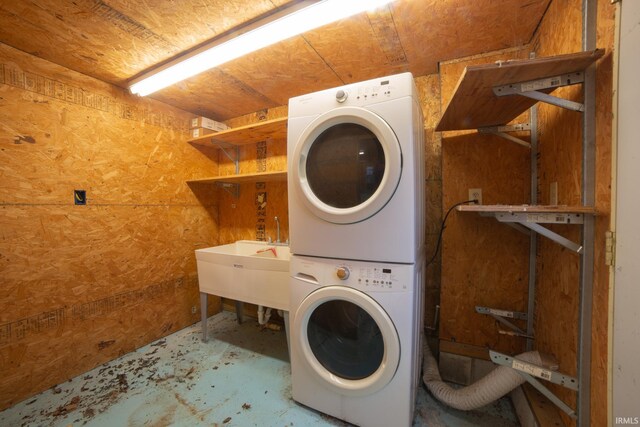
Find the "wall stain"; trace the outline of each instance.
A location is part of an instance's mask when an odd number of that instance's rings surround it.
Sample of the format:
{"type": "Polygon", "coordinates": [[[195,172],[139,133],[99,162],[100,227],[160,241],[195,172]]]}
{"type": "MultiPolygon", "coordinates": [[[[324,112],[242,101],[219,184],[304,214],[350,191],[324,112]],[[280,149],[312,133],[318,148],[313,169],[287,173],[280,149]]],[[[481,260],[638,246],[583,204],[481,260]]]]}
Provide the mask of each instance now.
{"type": "Polygon", "coordinates": [[[16,135],[14,141],[15,144],[22,144],[23,141],[28,143],[35,144],[36,142],[35,138],[31,136],[27,135],[28,136],[16,135]]]}
{"type": "Polygon", "coordinates": [[[109,340],[107,341],[100,341],[98,344],[98,349],[101,350],[102,350],[112,345],[117,341],[113,340],[109,340]]]}

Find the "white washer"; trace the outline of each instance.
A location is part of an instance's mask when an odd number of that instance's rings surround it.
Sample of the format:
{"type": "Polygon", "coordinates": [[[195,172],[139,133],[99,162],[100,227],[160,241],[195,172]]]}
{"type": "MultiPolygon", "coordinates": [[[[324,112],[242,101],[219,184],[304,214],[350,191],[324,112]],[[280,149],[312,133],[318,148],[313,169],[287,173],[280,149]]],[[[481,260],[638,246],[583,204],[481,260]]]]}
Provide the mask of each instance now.
{"type": "Polygon", "coordinates": [[[424,244],[424,139],[422,114],[412,74],[405,73],[322,91],[290,99],[288,126],[288,169],[290,250],[293,254],[346,259],[404,263],[415,263],[424,244]]]}
{"type": "Polygon", "coordinates": [[[357,425],[370,427],[381,426],[408,426],[412,424],[420,370],[422,317],[422,274],[424,263],[413,265],[380,263],[293,256],[290,263],[291,281],[291,335],[292,397],[298,402],[325,413],[357,425]]]}

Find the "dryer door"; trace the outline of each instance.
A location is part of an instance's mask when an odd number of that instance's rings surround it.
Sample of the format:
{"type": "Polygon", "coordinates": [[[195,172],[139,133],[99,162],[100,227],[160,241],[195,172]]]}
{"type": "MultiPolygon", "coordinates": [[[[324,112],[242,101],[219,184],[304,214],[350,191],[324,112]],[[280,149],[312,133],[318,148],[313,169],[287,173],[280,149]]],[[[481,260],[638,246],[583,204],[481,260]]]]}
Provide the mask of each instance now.
{"type": "Polygon", "coordinates": [[[299,196],[314,215],[328,222],[346,224],[362,221],[374,215],[388,203],[397,188],[402,171],[402,157],[400,145],[395,134],[386,121],[371,111],[356,107],[345,107],[332,110],[320,116],[310,123],[295,143],[294,158],[292,163],[293,185],[299,196]]]}
{"type": "Polygon", "coordinates": [[[400,359],[400,347],[398,334],[391,320],[382,307],[369,296],[351,288],[335,286],[328,286],[316,290],[304,299],[295,314],[292,339],[303,354],[304,362],[319,380],[338,393],[345,395],[358,396],[374,393],[389,383],[395,375],[400,359]]]}

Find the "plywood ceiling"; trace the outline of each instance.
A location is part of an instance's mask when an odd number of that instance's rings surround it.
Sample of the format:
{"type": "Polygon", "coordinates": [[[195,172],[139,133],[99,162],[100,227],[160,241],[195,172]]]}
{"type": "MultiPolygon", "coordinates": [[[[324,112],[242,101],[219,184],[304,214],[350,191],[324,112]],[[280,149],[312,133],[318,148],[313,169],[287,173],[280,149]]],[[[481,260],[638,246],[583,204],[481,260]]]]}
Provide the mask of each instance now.
{"type": "MultiPolygon", "coordinates": [[[[382,9],[358,15],[307,33],[226,64],[152,95],[152,97],[185,110],[220,120],[224,120],[263,109],[287,104],[290,97],[343,84],[410,70],[415,76],[436,73],[438,62],[490,51],[524,45],[528,43],[551,0],[395,0],[382,9]]],[[[34,0],[4,1],[0,2],[0,42],[96,78],[125,88],[132,77],[197,45],[287,3],[287,0],[34,0]]]]}

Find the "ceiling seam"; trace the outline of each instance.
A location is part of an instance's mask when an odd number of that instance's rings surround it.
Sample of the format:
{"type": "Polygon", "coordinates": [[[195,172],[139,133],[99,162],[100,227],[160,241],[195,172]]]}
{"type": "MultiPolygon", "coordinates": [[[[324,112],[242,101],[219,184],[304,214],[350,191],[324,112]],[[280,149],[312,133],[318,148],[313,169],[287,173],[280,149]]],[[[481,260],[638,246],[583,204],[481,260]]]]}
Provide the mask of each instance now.
{"type": "Polygon", "coordinates": [[[550,0],[547,5],[541,17],[531,35],[528,41],[525,45],[532,45],[532,44],[535,39],[538,32],[554,0],[550,0]]]}
{"type": "Polygon", "coordinates": [[[337,72],[325,59],[315,48],[310,42],[304,35],[300,35],[305,42],[316,54],[320,59],[333,73],[344,86],[345,83],[344,79],[337,73],[337,72]]]}

